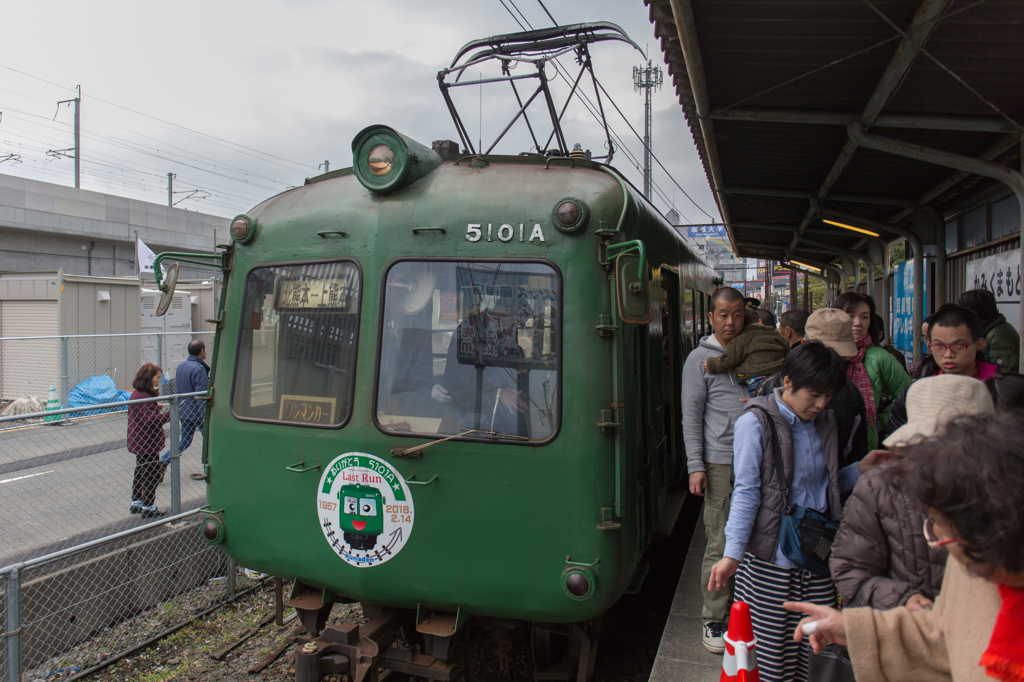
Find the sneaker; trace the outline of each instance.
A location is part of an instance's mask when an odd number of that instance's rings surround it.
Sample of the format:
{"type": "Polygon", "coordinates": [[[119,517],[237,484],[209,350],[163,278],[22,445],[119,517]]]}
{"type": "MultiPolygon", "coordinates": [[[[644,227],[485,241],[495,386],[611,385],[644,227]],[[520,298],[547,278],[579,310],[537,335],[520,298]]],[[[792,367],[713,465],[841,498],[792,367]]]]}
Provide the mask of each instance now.
{"type": "Polygon", "coordinates": [[[141,514],[144,510],[142,506],[134,504],[130,506],[130,514],[141,514]]]}
{"type": "Polygon", "coordinates": [[[725,650],[725,642],[723,636],[725,632],[725,623],[717,621],[713,621],[704,623],[702,641],[705,648],[710,652],[714,654],[723,654],[725,650]]]}
{"type": "MultiPolygon", "coordinates": [[[[157,518],[165,516],[167,513],[166,511],[160,510],[154,507],[153,509],[147,509],[143,508],[141,512],[143,518],[157,518]]],[[[724,642],[722,646],[724,647],[724,642]]]]}

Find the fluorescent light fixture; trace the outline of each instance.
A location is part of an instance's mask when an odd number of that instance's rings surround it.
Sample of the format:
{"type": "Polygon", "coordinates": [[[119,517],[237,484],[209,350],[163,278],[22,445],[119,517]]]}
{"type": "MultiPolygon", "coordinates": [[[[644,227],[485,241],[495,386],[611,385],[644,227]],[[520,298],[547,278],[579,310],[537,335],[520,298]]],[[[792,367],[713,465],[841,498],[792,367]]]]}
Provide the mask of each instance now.
{"type": "Polygon", "coordinates": [[[839,222],[825,219],[822,219],[822,222],[832,225],[874,237],[878,237],[879,233],[839,222]]]}
{"type": "Polygon", "coordinates": [[[795,260],[790,260],[789,263],[800,266],[807,269],[817,272],[821,273],[821,269],[795,260]]]}

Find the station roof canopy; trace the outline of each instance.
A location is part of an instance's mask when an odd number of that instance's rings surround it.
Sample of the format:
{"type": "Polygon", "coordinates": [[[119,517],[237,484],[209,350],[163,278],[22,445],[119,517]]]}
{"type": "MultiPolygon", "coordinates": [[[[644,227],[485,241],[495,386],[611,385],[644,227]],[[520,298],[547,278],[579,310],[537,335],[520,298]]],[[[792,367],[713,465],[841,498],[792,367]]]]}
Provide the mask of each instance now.
{"type": "Polygon", "coordinates": [[[881,242],[856,232],[824,223],[824,219],[868,229],[889,243],[912,232],[928,245],[944,239],[943,216],[1008,186],[999,173],[1021,169],[1021,124],[1024,120],[1024,3],[1016,0],[645,0],[673,83],[728,232],[739,255],[823,263],[842,257],[844,250],[864,251],[881,242]]]}

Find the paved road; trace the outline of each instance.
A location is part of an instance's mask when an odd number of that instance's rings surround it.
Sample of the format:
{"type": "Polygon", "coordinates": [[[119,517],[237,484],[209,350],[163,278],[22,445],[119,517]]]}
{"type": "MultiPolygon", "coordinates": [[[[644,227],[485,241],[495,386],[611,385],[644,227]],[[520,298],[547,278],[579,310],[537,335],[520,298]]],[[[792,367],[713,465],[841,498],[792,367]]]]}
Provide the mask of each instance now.
{"type": "MultiPolygon", "coordinates": [[[[139,516],[129,514],[135,457],[125,450],[126,414],[116,413],[83,419],[66,426],[39,425],[0,432],[0,565],[64,548],[148,522],[139,516]]],[[[202,437],[197,433],[192,445],[181,457],[181,508],[186,510],[205,504],[205,483],[191,480],[187,474],[201,471],[202,437]]],[[[170,510],[171,505],[170,468],[157,492],[157,507],[170,510]]]]}

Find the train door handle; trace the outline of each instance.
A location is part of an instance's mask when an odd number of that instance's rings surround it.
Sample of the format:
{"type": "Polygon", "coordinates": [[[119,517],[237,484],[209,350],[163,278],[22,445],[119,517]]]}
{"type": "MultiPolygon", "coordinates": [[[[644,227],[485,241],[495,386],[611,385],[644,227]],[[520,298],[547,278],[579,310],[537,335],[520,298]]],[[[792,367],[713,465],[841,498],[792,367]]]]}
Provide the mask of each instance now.
{"type": "Polygon", "coordinates": [[[425,486],[430,485],[439,480],[439,476],[435,474],[429,479],[426,481],[421,481],[415,480],[416,474],[414,473],[404,480],[409,485],[416,485],[425,486]]]}

